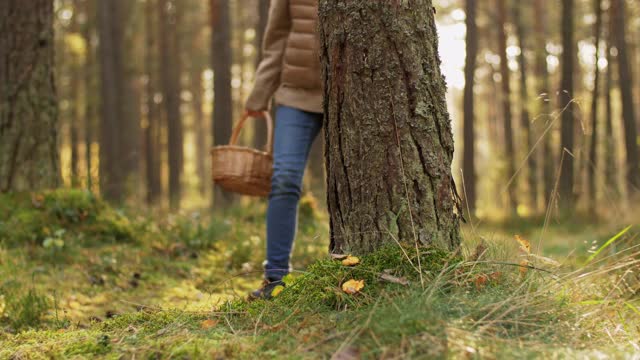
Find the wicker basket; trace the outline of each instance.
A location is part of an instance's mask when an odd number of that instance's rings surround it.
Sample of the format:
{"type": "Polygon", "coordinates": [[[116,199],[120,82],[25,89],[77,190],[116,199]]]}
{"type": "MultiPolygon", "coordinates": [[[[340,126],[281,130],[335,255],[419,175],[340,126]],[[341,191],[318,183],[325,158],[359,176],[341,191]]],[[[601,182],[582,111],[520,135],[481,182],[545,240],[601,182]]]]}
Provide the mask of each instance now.
{"type": "Polygon", "coordinates": [[[269,113],[263,111],[262,116],[267,124],[268,135],[265,151],[236,145],[240,132],[244,126],[246,121],[250,116],[246,113],[233,130],[229,145],[216,146],[211,149],[212,160],[212,173],[213,181],[227,191],[245,195],[266,197],[269,193],[271,188],[271,177],[273,170],[272,144],[273,140],[273,122],[269,113]]]}

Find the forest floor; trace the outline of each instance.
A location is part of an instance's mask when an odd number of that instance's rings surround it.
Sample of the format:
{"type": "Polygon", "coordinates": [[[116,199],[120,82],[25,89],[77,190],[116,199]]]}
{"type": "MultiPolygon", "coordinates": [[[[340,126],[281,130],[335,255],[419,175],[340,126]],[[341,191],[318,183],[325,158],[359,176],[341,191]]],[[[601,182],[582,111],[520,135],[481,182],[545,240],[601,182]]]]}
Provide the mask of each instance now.
{"type": "Polygon", "coordinates": [[[546,358],[638,358],[640,354],[640,272],[638,212],[609,221],[549,221],[520,220],[505,224],[464,225],[464,252],[450,257],[437,251],[393,244],[349,267],[327,255],[328,235],[327,222],[310,195],[302,201],[293,265],[298,271],[286,279],[287,286],[273,301],[244,302],[245,294],[259,285],[264,254],[264,204],[257,203],[211,217],[196,213],[171,216],[113,209],[85,192],[65,190],[40,194],[0,195],[0,359],[79,358],[338,358],[498,358],[542,356],[546,358]],[[364,287],[351,295],[341,287],[351,279],[363,281],[364,287]]]}

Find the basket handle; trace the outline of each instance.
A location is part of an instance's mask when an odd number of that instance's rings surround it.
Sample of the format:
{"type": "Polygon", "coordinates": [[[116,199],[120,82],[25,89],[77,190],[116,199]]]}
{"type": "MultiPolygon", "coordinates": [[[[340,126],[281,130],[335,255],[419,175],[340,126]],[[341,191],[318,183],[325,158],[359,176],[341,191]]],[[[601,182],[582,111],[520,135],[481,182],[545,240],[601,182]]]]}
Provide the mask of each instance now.
{"type": "MultiPolygon", "coordinates": [[[[267,142],[265,147],[265,151],[270,154],[273,152],[273,123],[272,119],[270,115],[267,111],[260,112],[261,117],[266,121],[267,127],[267,142]]],[[[249,112],[245,112],[240,120],[234,128],[228,145],[236,145],[239,135],[247,119],[251,117],[258,118],[250,115],[249,112]]]]}

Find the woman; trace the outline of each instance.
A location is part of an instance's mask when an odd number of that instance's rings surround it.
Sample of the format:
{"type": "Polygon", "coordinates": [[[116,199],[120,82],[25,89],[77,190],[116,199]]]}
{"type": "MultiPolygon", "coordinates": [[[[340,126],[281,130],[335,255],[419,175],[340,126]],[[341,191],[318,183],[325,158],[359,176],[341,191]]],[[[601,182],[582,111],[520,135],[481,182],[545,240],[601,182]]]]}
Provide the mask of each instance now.
{"type": "Polygon", "coordinates": [[[246,111],[253,116],[260,116],[260,112],[268,109],[271,98],[275,97],[276,106],[274,141],[274,166],[267,213],[267,256],[265,264],[265,279],[261,288],[252,292],[250,298],[271,298],[271,293],[276,286],[283,285],[282,279],[289,271],[289,260],[297,225],[297,212],[304,171],[311,146],[322,126],[322,90],[318,50],[317,25],[317,0],[271,0],[270,10],[263,43],[263,58],[257,70],[255,84],[246,104],[246,111]]]}

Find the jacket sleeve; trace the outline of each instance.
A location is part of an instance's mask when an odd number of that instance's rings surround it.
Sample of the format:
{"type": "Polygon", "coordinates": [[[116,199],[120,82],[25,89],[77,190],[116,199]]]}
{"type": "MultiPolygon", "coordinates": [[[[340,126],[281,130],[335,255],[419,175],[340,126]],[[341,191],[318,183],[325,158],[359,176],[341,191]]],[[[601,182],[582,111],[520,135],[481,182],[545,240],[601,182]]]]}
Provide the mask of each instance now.
{"type": "Polygon", "coordinates": [[[264,36],[262,49],[263,57],[256,72],[254,86],[246,102],[246,109],[254,111],[268,110],[269,102],[271,98],[280,85],[280,78],[284,53],[290,31],[291,25],[289,10],[289,0],[272,0],[269,11],[268,20],[264,36]]]}

